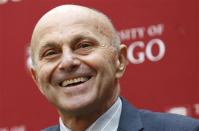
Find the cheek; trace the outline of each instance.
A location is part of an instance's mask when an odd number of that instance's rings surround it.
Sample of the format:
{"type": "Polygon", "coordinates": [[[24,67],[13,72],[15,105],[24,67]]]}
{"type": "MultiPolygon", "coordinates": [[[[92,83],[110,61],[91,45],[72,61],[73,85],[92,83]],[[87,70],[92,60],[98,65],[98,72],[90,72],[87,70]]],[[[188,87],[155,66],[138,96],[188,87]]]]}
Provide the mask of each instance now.
{"type": "Polygon", "coordinates": [[[101,84],[107,83],[104,81],[112,81],[114,79],[116,72],[116,56],[112,51],[108,50],[104,51],[104,50],[102,51],[98,51],[97,53],[97,51],[90,56],[87,57],[85,61],[86,61],[89,66],[95,70],[96,70],[97,74],[97,79],[101,84]]]}
{"type": "Polygon", "coordinates": [[[104,69],[111,72],[109,73],[114,73],[116,68],[116,54],[111,50],[107,50],[109,51],[104,52],[102,56],[104,56],[102,58],[102,62],[98,64],[101,64],[101,68],[102,67],[106,68],[104,69]]]}
{"type": "Polygon", "coordinates": [[[115,64],[117,56],[117,52],[115,51],[114,47],[113,47],[109,45],[110,46],[105,46],[103,49],[103,51],[102,49],[100,54],[102,54],[102,57],[107,61],[107,65],[108,63],[115,64]]]}
{"type": "Polygon", "coordinates": [[[115,66],[116,60],[116,54],[113,50],[112,48],[102,47],[100,48],[102,49],[97,50],[88,56],[86,58],[89,63],[98,69],[110,67],[108,66],[115,66]]]}
{"type": "Polygon", "coordinates": [[[38,73],[39,83],[43,85],[45,84],[46,85],[50,83],[51,76],[53,72],[56,67],[57,63],[41,63],[37,66],[39,67],[38,73]]]}

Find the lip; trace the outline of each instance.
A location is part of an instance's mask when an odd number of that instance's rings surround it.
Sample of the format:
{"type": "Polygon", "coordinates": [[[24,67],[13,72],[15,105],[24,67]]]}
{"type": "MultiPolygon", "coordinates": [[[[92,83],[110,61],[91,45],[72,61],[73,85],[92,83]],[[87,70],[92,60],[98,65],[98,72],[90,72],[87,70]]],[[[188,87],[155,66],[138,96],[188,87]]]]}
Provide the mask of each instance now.
{"type": "Polygon", "coordinates": [[[62,73],[56,72],[58,73],[55,73],[51,76],[50,81],[51,81],[50,83],[56,87],[61,87],[61,83],[66,80],[74,79],[80,77],[91,77],[95,76],[95,73],[93,72],[86,72],[88,73],[84,72],[73,72],[75,73],[61,72],[62,73]]]}
{"type": "Polygon", "coordinates": [[[82,83],[75,85],[68,86],[66,87],[60,86],[60,89],[63,90],[64,93],[71,94],[72,95],[77,94],[81,94],[86,91],[87,91],[91,84],[90,82],[93,80],[93,76],[90,76],[92,77],[88,77],[90,78],[86,81],[82,83]]]}
{"type": "Polygon", "coordinates": [[[77,85],[82,84],[86,82],[90,79],[91,79],[92,76],[79,76],[81,77],[76,77],[68,79],[65,80],[59,83],[59,86],[63,88],[70,88],[77,85]],[[65,83],[69,83],[65,85],[62,84],[65,83]],[[76,81],[77,80],[79,81],[76,81]]]}

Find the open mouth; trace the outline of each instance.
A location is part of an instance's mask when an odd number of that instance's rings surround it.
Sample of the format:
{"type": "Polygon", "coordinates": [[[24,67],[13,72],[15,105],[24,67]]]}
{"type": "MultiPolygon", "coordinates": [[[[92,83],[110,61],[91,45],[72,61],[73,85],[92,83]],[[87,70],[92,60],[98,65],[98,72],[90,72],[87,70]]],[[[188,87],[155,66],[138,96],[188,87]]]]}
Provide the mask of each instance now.
{"type": "Polygon", "coordinates": [[[84,83],[90,79],[92,77],[76,77],[76,78],[65,80],[62,82],[60,84],[61,87],[69,87],[78,85],[84,83]]]}

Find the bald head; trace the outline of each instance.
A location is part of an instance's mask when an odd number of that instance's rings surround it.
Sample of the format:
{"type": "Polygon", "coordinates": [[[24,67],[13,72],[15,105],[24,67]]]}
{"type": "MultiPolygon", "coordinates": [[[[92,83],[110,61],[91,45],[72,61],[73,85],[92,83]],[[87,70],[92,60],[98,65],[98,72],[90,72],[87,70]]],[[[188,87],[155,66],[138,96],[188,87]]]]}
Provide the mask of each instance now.
{"type": "MultiPolygon", "coordinates": [[[[36,25],[33,32],[31,42],[31,47],[30,45],[31,51],[31,55],[32,59],[34,56],[34,51],[35,45],[36,47],[39,42],[40,38],[47,32],[54,27],[59,28],[61,29],[59,30],[63,30],[63,26],[64,27],[76,24],[82,24],[82,23],[91,25],[92,26],[101,34],[110,39],[112,45],[117,49],[119,48],[120,41],[115,29],[108,17],[102,13],[93,9],[77,5],[63,5],[55,8],[49,11],[41,17],[41,18],[36,25]]],[[[34,63],[34,59],[33,59],[33,63],[34,63]]]]}
{"type": "Polygon", "coordinates": [[[33,32],[31,43],[31,51],[33,66],[30,67],[32,76],[38,86],[39,90],[44,94],[47,99],[57,107],[62,118],[69,122],[78,120],[78,124],[74,124],[74,129],[72,125],[71,130],[84,130],[111,106],[117,99],[119,95],[119,78],[121,78],[125,70],[126,64],[126,46],[120,43],[119,38],[110,20],[104,14],[92,9],[75,5],[64,5],[53,9],[46,13],[37,23],[33,32]],[[85,126],[75,128],[79,123],[80,119],[85,126]],[[90,115],[92,112],[94,115],[90,115]]]}
{"type": "Polygon", "coordinates": [[[106,16],[100,12],[97,11],[86,7],[75,5],[61,5],[63,6],[59,6],[49,11],[45,14],[42,17],[37,23],[34,31],[37,31],[41,29],[39,28],[45,28],[43,27],[48,26],[52,24],[58,24],[62,23],[62,25],[64,20],[64,24],[69,25],[67,24],[82,22],[88,22],[88,23],[92,21],[99,22],[103,24],[106,24],[111,27],[108,28],[113,28],[111,23],[107,16],[106,16]]]}

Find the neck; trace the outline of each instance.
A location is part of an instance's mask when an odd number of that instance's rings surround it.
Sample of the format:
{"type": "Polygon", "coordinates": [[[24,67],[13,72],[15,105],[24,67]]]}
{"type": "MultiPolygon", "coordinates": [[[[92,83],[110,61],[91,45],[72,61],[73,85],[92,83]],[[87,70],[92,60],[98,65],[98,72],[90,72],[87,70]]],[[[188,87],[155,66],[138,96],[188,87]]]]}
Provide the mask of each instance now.
{"type": "Polygon", "coordinates": [[[99,119],[100,114],[98,113],[99,114],[95,113],[96,114],[90,113],[90,115],[88,115],[82,116],[84,115],[78,116],[67,116],[63,117],[65,118],[61,117],[63,122],[65,126],[73,131],[85,131],[98,117],[99,119]]]}
{"type": "Polygon", "coordinates": [[[65,126],[66,126],[72,130],[73,131],[84,131],[91,125],[104,113],[115,103],[118,97],[115,97],[112,101],[105,104],[103,102],[103,105],[101,104],[100,108],[96,108],[96,109],[92,111],[88,111],[87,109],[86,113],[76,114],[77,115],[73,114],[73,115],[66,113],[68,114],[61,113],[60,111],[60,115],[63,122],[65,126]]]}

